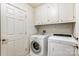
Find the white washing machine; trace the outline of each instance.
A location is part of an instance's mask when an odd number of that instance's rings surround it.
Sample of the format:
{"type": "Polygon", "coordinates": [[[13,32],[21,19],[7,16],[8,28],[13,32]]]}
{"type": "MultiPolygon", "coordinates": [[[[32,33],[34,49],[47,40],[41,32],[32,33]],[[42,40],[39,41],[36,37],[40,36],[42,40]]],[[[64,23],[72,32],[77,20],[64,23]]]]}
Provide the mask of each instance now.
{"type": "Polygon", "coordinates": [[[55,36],[50,36],[48,39],[48,56],[74,56],[77,51],[75,50],[74,46],[78,45],[77,44],[77,42],[73,37],[69,37],[65,36],[67,37],[61,36],[57,36],[59,35],[55,36]]]}
{"type": "Polygon", "coordinates": [[[47,53],[48,49],[48,35],[32,35],[30,39],[30,55],[33,56],[46,56],[48,52],[47,53]]]}

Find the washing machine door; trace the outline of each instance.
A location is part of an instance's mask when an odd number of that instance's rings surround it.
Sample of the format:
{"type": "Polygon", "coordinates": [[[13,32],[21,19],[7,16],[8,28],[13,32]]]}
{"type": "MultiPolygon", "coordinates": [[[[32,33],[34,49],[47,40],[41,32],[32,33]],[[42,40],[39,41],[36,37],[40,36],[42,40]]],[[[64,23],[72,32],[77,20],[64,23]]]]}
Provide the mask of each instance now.
{"type": "Polygon", "coordinates": [[[41,52],[41,48],[40,44],[36,41],[32,41],[31,44],[31,48],[34,53],[37,54],[41,52]]]}

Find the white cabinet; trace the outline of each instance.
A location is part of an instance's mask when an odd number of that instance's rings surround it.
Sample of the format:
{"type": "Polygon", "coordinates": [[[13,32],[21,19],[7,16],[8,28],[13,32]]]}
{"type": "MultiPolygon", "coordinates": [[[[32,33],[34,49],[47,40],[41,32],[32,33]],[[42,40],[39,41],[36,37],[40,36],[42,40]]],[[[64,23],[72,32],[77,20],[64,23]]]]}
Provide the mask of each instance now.
{"type": "Polygon", "coordinates": [[[75,11],[75,17],[76,21],[75,26],[75,33],[76,37],[78,37],[79,39],[79,4],[76,4],[75,7],[76,8],[75,11]]]}
{"type": "Polygon", "coordinates": [[[41,19],[40,11],[41,13],[40,8],[41,7],[39,7],[35,9],[35,25],[37,25],[41,24],[40,17],[41,19]]]}
{"type": "Polygon", "coordinates": [[[73,22],[74,20],[74,4],[70,3],[61,3],[63,4],[59,4],[59,18],[60,22],[73,22]]]}
{"type": "Polygon", "coordinates": [[[75,22],[74,34],[77,38],[79,34],[79,16],[78,18],[79,14],[79,4],[76,4],[75,7],[76,8],[75,11],[76,11],[75,14],[76,24],[75,22]]]}
{"type": "Polygon", "coordinates": [[[61,23],[74,22],[75,22],[74,17],[74,4],[72,3],[63,3],[59,4],[55,3],[50,4],[52,3],[48,4],[50,3],[46,4],[45,4],[36,8],[35,9],[35,19],[36,25],[50,24],[61,23]]]}
{"type": "Polygon", "coordinates": [[[49,24],[56,23],[58,20],[58,4],[54,3],[52,4],[48,4],[48,11],[47,9],[48,13],[47,11],[48,16],[47,20],[48,18],[48,21],[49,24]]]}
{"type": "Polygon", "coordinates": [[[38,25],[45,24],[47,21],[47,5],[43,5],[38,7],[35,9],[35,24],[38,25]]]}
{"type": "MultiPolygon", "coordinates": [[[[78,37],[78,47],[79,45],[79,4],[75,4],[75,19],[76,21],[74,29],[74,35],[77,39],[78,37]]],[[[78,56],[79,54],[79,48],[78,50],[78,56]]]]}
{"type": "Polygon", "coordinates": [[[79,19],[79,4],[75,4],[75,15],[76,19],[79,19]]]}

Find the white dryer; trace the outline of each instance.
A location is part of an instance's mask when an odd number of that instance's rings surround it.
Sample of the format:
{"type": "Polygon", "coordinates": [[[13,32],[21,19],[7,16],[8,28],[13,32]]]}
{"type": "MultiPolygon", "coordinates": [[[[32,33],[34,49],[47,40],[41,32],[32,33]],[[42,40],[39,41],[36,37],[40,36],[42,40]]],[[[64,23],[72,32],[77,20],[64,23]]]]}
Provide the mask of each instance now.
{"type": "Polygon", "coordinates": [[[48,52],[47,53],[48,49],[48,35],[32,35],[30,39],[30,55],[33,56],[46,56],[48,52]]]}
{"type": "Polygon", "coordinates": [[[74,56],[75,54],[75,50],[74,46],[78,45],[77,44],[77,41],[72,37],[67,37],[67,34],[65,38],[63,35],[61,36],[56,35],[58,36],[53,36],[53,35],[49,37],[48,40],[48,55],[51,56],[74,56]]]}

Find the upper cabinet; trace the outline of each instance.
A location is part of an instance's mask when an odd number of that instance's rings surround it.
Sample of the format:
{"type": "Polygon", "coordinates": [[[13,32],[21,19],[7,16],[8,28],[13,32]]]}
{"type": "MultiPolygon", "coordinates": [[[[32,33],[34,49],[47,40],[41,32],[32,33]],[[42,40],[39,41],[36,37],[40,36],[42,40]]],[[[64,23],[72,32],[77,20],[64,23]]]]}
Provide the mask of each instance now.
{"type": "Polygon", "coordinates": [[[61,3],[63,4],[59,4],[59,20],[62,22],[74,22],[74,4],[70,3],[61,3]]]}
{"type": "MultiPolygon", "coordinates": [[[[79,3],[76,3],[75,6],[75,17],[76,23],[75,24],[74,33],[76,37],[77,39],[78,37],[78,48],[79,46],[79,3]]],[[[79,54],[79,48],[78,50],[78,56],[79,54]]]]}
{"type": "Polygon", "coordinates": [[[52,3],[49,3],[45,4],[36,8],[35,9],[35,25],[39,25],[50,24],[63,23],[71,22],[75,22],[74,17],[74,4],[72,3],[60,3],[62,4],[58,3],[60,4],[52,3]]]}
{"type": "Polygon", "coordinates": [[[79,21],[78,18],[79,20],[79,3],[75,4],[75,15],[76,21],[79,21]]]}
{"type": "Polygon", "coordinates": [[[35,24],[38,25],[42,25],[46,23],[47,21],[47,5],[45,5],[47,4],[43,5],[39,7],[38,6],[35,10],[35,24]]]}
{"type": "Polygon", "coordinates": [[[74,31],[76,37],[79,38],[79,4],[76,4],[75,7],[75,18],[76,22],[75,26],[74,31]]]}
{"type": "Polygon", "coordinates": [[[58,21],[58,4],[52,3],[54,4],[48,4],[47,15],[48,15],[47,18],[49,24],[52,23],[50,24],[55,23],[58,21]]]}

